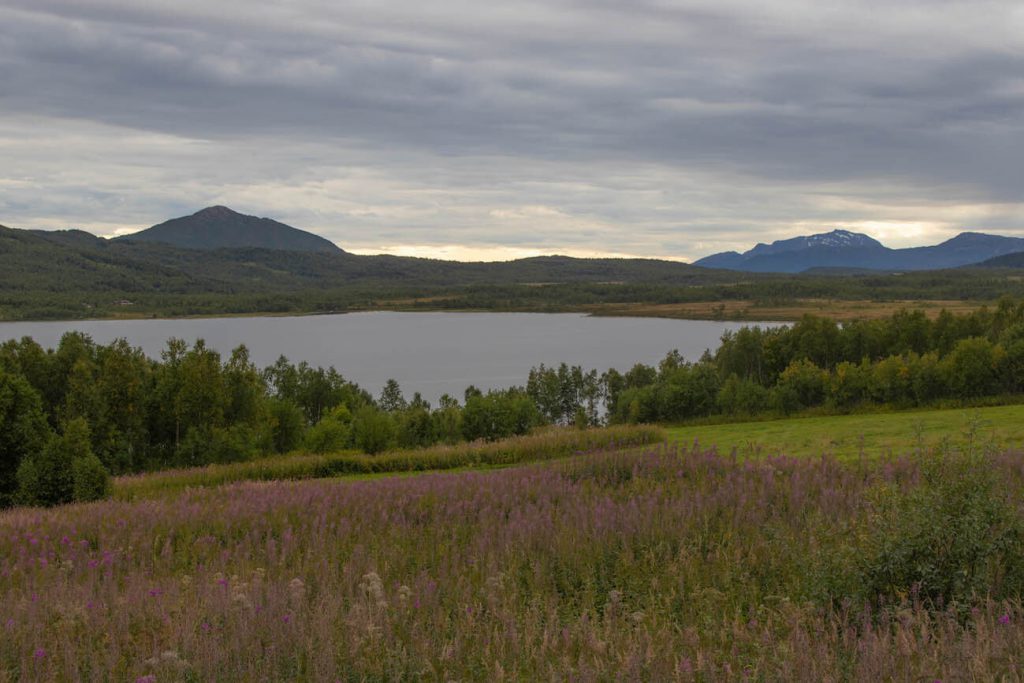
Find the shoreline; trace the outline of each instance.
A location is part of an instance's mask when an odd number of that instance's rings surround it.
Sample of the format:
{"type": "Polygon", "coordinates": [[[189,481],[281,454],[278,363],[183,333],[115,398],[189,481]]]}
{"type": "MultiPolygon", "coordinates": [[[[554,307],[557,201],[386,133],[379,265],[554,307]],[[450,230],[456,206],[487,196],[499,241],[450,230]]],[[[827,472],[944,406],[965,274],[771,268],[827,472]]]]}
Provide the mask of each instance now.
{"type": "Polygon", "coordinates": [[[657,304],[653,303],[593,304],[560,307],[458,308],[439,306],[404,304],[328,311],[270,311],[207,313],[179,315],[161,315],[142,312],[80,318],[18,318],[0,319],[0,323],[61,323],[154,320],[175,320],[300,317],[379,312],[412,313],[519,313],[542,314],[582,314],[594,317],[652,318],[703,321],[753,323],[776,322],[794,322],[809,314],[842,322],[861,319],[875,319],[888,317],[899,310],[920,310],[933,319],[944,309],[952,313],[965,313],[996,304],[989,301],[955,300],[903,300],[881,301],[806,299],[787,303],[767,304],[741,300],[657,304]]]}

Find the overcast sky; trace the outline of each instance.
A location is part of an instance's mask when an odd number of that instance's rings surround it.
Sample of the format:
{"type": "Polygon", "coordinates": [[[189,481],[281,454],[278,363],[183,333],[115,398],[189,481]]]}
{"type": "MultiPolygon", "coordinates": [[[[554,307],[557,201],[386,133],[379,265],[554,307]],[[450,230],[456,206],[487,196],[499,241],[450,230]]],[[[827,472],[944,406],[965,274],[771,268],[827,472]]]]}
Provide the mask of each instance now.
{"type": "Polygon", "coordinates": [[[26,228],[82,228],[103,236],[130,232],[216,203],[320,233],[347,250],[492,260],[541,253],[641,255],[689,260],[710,253],[838,227],[865,232],[894,247],[934,243],[966,229],[1024,235],[1024,2],[1014,1],[892,0],[545,0],[538,2],[459,0],[0,0],[0,224],[26,228]]]}

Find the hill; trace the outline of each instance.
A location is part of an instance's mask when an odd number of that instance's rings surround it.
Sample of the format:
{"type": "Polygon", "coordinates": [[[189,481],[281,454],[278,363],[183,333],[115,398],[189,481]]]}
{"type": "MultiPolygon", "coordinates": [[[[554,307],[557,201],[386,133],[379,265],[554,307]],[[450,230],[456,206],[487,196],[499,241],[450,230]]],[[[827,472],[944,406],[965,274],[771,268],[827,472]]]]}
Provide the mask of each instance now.
{"type": "Polygon", "coordinates": [[[988,259],[974,265],[980,268],[1024,268],[1024,250],[988,259]]]}
{"type": "MultiPolygon", "coordinates": [[[[1024,296],[1024,283],[995,269],[964,269],[894,274],[834,265],[803,274],[752,273],[653,259],[589,259],[549,256],[494,263],[464,263],[419,258],[355,255],[333,247],[331,251],[305,251],[247,247],[208,249],[184,248],[156,241],[124,239],[108,240],[77,230],[53,231],[22,230],[0,227],[0,320],[330,312],[385,309],[615,312],[618,316],[697,302],[707,303],[699,317],[728,315],[758,316],[761,305],[772,309],[828,299],[852,301],[992,301],[1003,295],[1024,296]]],[[[794,253],[762,248],[764,258],[794,253]]],[[[809,248],[834,248],[838,246],[818,243],[809,248]]],[[[879,250],[860,239],[861,248],[879,250]]]]}
{"type": "Polygon", "coordinates": [[[172,219],[142,231],[119,238],[115,241],[148,242],[157,242],[190,249],[255,248],[308,252],[337,253],[343,251],[333,243],[315,234],[295,228],[268,218],[260,218],[239,213],[223,206],[213,206],[201,210],[193,215],[172,219]]]}
{"type": "Polygon", "coordinates": [[[820,269],[867,269],[881,271],[931,270],[957,267],[977,263],[1000,255],[1024,250],[1024,239],[970,232],[963,233],[938,245],[899,249],[892,249],[866,235],[842,230],[835,230],[831,232],[776,241],[770,244],[759,244],[747,252],[722,252],[696,261],[694,265],[750,272],[769,272],[794,273],[820,269]]]}

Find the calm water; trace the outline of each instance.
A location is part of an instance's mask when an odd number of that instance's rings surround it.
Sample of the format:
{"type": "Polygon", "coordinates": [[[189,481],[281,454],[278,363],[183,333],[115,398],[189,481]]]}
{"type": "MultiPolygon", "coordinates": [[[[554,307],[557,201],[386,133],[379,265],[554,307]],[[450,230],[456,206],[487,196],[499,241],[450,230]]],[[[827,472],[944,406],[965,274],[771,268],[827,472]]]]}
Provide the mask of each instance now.
{"type": "Polygon", "coordinates": [[[103,345],[121,336],[156,358],[170,336],[191,342],[199,338],[225,355],[244,342],[257,366],[271,365],[282,353],[293,362],[306,361],[315,366],[334,366],[345,376],[377,395],[387,378],[397,379],[407,397],[417,390],[434,403],[444,392],[460,398],[469,384],[485,389],[525,384],[530,368],[541,363],[550,365],[565,362],[601,372],[612,367],[625,371],[636,362],[654,364],[675,348],[688,360],[695,360],[707,349],[716,349],[722,332],[753,323],[739,323],[638,318],[606,318],[572,314],[404,312],[375,312],[317,316],[151,320],[0,323],[0,341],[29,335],[45,347],[54,347],[66,331],[79,330],[103,345]]]}

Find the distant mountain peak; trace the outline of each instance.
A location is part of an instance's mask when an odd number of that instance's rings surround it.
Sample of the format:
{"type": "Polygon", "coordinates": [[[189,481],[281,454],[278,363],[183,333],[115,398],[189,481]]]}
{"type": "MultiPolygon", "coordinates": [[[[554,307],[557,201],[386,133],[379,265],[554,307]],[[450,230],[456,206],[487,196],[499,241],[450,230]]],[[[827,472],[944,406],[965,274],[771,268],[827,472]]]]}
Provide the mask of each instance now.
{"type": "Polygon", "coordinates": [[[243,215],[223,205],[214,205],[202,209],[193,214],[194,216],[217,217],[242,216],[243,215]]]}
{"type": "Polygon", "coordinates": [[[319,236],[270,219],[241,214],[221,204],[202,209],[191,215],[169,220],[142,231],[124,236],[118,240],[160,242],[183,248],[200,249],[239,248],[262,248],[279,250],[336,253],[343,251],[333,243],[319,236]]]}
{"type": "Polygon", "coordinates": [[[985,234],[976,232],[965,232],[936,246],[901,249],[890,249],[868,235],[840,229],[832,231],[774,241],[770,244],[759,243],[747,252],[723,252],[700,259],[694,264],[706,267],[758,272],[797,272],[817,268],[896,270],[916,270],[955,267],[979,262],[992,257],[1016,251],[1024,251],[1024,239],[985,234]]]}

